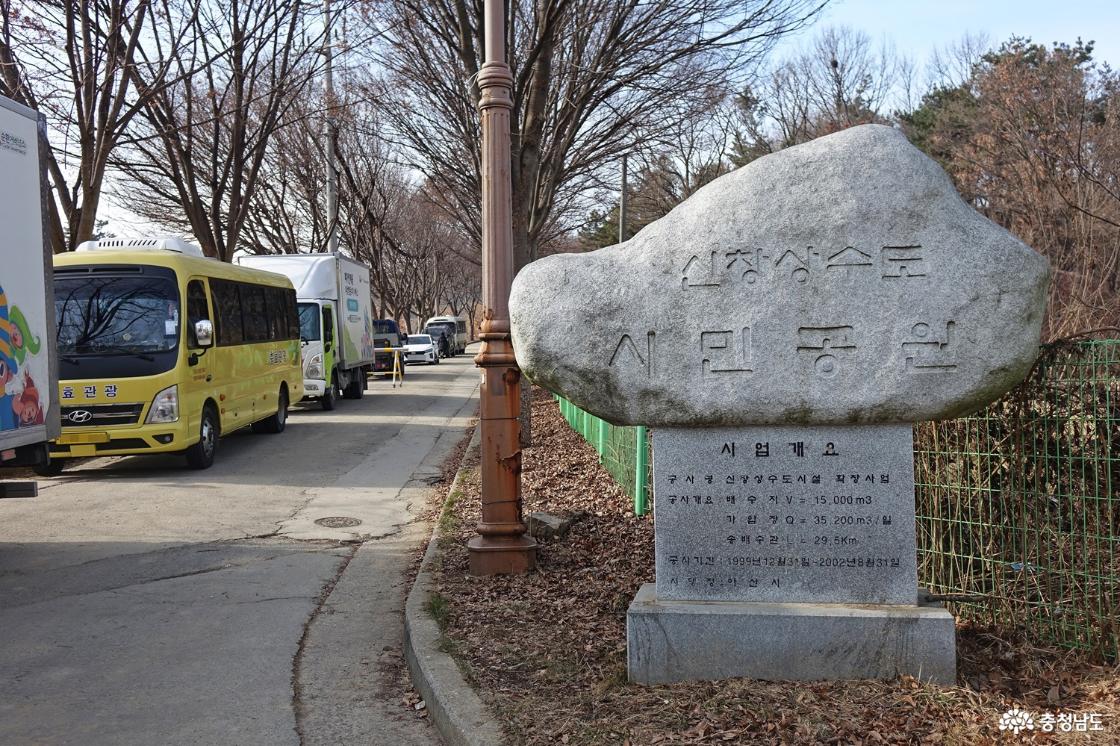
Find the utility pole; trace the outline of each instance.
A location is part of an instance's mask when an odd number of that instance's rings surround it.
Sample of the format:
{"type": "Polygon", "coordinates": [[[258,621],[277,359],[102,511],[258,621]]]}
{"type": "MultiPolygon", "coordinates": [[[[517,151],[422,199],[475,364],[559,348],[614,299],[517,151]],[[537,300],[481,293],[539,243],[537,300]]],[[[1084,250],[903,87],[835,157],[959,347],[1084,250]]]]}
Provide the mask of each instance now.
{"type": "Polygon", "coordinates": [[[627,154],[623,154],[621,167],[621,188],[619,214],[618,239],[618,243],[623,243],[626,239],[627,207],[627,154]]]}
{"type": "Polygon", "coordinates": [[[513,275],[510,133],[513,76],[506,62],[504,0],[485,0],[485,62],[477,76],[482,129],[482,277],[484,317],[481,327],[482,350],[474,360],[483,370],[480,410],[482,515],[477,535],[468,541],[469,563],[471,575],[522,574],[536,567],[536,541],[527,535],[522,517],[520,425],[520,374],[511,343],[508,301],[513,275]]]}
{"type": "Polygon", "coordinates": [[[331,7],[331,0],[324,0],[326,29],[324,50],[325,62],[326,136],[327,206],[328,230],[328,252],[336,252],[338,248],[338,179],[335,158],[337,135],[337,125],[335,117],[335,104],[333,77],[333,21],[331,7]]]}

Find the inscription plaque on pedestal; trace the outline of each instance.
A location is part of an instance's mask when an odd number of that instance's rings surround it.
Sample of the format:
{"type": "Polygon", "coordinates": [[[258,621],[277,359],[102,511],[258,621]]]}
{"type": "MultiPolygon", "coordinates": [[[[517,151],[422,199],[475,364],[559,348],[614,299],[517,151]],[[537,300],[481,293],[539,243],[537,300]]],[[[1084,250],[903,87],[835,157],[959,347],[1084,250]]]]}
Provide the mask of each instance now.
{"type": "Polygon", "coordinates": [[[752,602],[787,602],[869,604],[916,604],[917,574],[915,555],[913,429],[907,425],[662,429],[653,432],[654,499],[657,597],[678,600],[748,600],[752,602]]]}
{"type": "Polygon", "coordinates": [[[910,424],[824,427],[780,426],[688,429],[662,428],[653,433],[656,536],[656,597],[675,600],[891,604],[915,604],[917,597],[912,439],[910,424]]]}

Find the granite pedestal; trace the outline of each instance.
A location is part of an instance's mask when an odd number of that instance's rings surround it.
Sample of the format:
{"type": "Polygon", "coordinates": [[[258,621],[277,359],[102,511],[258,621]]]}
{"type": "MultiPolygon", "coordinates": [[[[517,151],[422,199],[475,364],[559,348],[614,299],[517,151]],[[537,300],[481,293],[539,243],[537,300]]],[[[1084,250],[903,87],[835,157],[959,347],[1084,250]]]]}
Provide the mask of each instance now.
{"type": "Polygon", "coordinates": [[[735,677],[782,680],[890,679],[903,674],[949,686],[955,682],[955,626],[953,616],[938,604],[890,605],[671,601],[656,599],[654,584],[644,584],[629,607],[627,617],[628,672],[631,682],[657,684],[694,680],[717,680],[735,677]]]}
{"type": "Polygon", "coordinates": [[[766,679],[890,678],[903,673],[944,684],[955,680],[954,617],[935,604],[919,603],[917,586],[912,431],[910,424],[829,427],[791,426],[686,429],[662,428],[653,432],[654,458],[656,584],[644,585],[628,611],[628,668],[631,681],[653,683],[741,676],[766,679]]]}

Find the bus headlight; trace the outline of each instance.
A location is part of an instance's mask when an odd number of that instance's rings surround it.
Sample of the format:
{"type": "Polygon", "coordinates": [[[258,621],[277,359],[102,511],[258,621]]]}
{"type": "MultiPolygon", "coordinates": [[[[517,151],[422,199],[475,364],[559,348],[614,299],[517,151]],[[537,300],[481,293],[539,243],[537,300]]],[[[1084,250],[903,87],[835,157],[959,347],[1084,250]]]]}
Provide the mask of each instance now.
{"type": "Polygon", "coordinates": [[[308,361],[305,367],[305,377],[311,379],[324,379],[322,364],[322,353],[315,353],[308,361]]]}
{"type": "Polygon", "coordinates": [[[154,398],[145,422],[149,424],[177,422],[179,418],[179,409],[177,385],[173,385],[159,392],[154,398]]]}

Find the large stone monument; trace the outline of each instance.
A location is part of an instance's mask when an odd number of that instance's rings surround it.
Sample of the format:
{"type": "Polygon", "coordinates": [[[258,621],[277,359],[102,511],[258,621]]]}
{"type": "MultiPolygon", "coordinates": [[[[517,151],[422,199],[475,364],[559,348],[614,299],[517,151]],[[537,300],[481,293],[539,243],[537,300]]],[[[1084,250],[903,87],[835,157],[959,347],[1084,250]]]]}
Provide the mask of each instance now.
{"type": "Polygon", "coordinates": [[[954,622],[947,610],[922,600],[917,587],[912,423],[973,412],[1021,381],[1036,357],[1048,278],[1046,259],[963,203],[942,170],[892,128],[869,124],[781,151],[718,179],[626,243],[588,254],[551,256],[525,267],[514,282],[510,303],[515,354],[527,376],[610,422],[653,426],[656,582],[640,589],[627,614],[630,679],[647,683],[743,676],[772,679],[886,678],[904,673],[947,684],[955,678],[954,622]]]}

